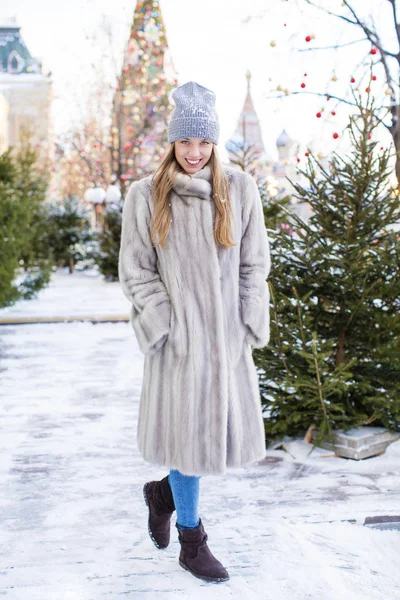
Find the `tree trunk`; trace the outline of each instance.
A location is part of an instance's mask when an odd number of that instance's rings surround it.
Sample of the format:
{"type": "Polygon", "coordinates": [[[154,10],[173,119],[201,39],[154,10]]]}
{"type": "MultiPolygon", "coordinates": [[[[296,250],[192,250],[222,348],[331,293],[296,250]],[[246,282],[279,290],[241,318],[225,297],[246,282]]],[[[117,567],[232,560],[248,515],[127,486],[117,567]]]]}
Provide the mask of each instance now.
{"type": "Polygon", "coordinates": [[[75,266],[74,261],[72,257],[70,257],[69,260],[69,270],[70,274],[73,274],[75,270],[75,266]]]}
{"type": "Polygon", "coordinates": [[[346,336],[346,332],[345,330],[341,330],[339,334],[338,345],[337,353],[336,358],[336,366],[345,362],[345,350],[346,336]]]}

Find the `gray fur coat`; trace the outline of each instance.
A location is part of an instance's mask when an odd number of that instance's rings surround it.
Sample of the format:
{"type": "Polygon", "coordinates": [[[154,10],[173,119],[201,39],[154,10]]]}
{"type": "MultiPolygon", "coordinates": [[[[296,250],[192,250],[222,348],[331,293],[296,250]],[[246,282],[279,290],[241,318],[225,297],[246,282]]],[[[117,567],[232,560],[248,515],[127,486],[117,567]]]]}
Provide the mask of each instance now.
{"type": "Polygon", "coordinates": [[[139,450],[145,460],[159,466],[176,469],[187,475],[224,474],[228,467],[240,467],[265,457],[265,440],[257,371],[252,356],[252,347],[263,347],[269,342],[269,293],[267,279],[270,268],[269,245],[258,188],[253,178],[246,173],[225,169],[231,183],[230,193],[234,218],[232,233],[236,246],[229,248],[221,247],[215,242],[213,230],[215,206],[212,196],[211,167],[207,166],[192,176],[179,172],[170,196],[172,222],[165,248],[153,246],[150,239],[150,225],[152,206],[150,176],[132,184],[124,201],[119,262],[119,279],[124,293],[131,302],[131,324],[144,357],[144,372],[140,403],[137,436],[139,450]]]}

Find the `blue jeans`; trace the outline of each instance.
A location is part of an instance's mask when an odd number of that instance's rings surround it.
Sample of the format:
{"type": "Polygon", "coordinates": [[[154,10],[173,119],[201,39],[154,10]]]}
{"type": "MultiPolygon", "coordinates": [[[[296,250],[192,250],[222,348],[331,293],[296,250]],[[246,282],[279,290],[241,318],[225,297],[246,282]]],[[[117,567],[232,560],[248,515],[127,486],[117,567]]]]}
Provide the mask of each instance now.
{"type": "Polygon", "coordinates": [[[199,494],[199,476],[190,476],[182,474],[179,470],[172,469],[169,474],[168,479],[171,488],[177,514],[177,526],[181,529],[191,529],[197,527],[200,521],[198,514],[199,494]]]}

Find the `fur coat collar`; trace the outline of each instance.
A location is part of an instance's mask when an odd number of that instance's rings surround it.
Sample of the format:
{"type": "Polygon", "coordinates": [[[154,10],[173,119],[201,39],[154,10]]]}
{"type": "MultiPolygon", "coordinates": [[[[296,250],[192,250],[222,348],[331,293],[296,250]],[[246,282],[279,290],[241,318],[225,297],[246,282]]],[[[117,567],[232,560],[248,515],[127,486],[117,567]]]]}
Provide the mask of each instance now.
{"type": "Polygon", "coordinates": [[[207,164],[204,168],[192,175],[180,172],[176,173],[173,188],[175,192],[178,196],[191,196],[207,200],[211,199],[212,188],[211,179],[212,181],[211,167],[207,164]]]}

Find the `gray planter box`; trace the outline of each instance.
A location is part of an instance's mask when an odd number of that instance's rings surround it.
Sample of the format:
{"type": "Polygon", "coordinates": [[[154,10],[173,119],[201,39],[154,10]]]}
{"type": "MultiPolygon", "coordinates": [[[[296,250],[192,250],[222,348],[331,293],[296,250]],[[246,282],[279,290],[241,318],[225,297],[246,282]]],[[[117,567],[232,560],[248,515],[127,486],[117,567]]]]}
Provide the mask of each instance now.
{"type": "MultiPolygon", "coordinates": [[[[321,447],[328,449],[333,450],[337,456],[358,460],[378,455],[384,452],[389,444],[396,440],[400,439],[400,433],[393,433],[382,427],[372,427],[366,426],[364,427],[354,428],[346,432],[339,430],[333,431],[333,437],[334,445],[327,441],[321,442],[321,447]]],[[[312,440],[316,439],[317,430],[312,431],[312,440]]]]}

